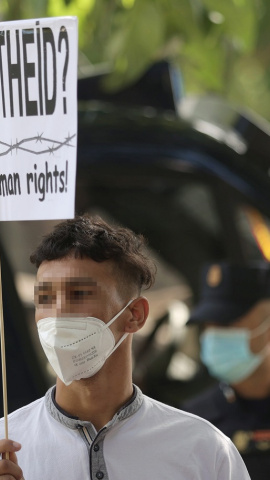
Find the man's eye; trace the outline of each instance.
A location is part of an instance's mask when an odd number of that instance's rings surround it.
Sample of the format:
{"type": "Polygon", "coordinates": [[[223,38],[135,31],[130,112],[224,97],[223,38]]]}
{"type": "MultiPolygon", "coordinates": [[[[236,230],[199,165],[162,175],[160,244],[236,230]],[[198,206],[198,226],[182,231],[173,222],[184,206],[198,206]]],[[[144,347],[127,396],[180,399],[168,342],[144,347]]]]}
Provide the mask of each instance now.
{"type": "Polygon", "coordinates": [[[39,294],[37,298],[38,300],[37,304],[38,303],[40,305],[49,305],[53,304],[55,300],[55,296],[51,294],[47,294],[47,293],[45,294],[39,294]]]}
{"type": "Polygon", "coordinates": [[[77,289],[79,290],[74,290],[70,292],[70,299],[75,301],[80,300],[84,300],[93,295],[93,292],[90,290],[81,290],[77,289]]]}

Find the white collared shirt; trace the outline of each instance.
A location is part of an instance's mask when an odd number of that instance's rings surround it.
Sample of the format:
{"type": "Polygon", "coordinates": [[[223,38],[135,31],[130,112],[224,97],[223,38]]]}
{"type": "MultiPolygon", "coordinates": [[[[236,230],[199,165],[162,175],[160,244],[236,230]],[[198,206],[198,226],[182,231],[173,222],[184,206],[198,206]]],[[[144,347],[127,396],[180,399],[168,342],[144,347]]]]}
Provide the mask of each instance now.
{"type": "MultiPolygon", "coordinates": [[[[230,440],[207,421],[149,398],[136,387],[133,400],[123,407],[104,428],[97,432],[92,424],[66,415],[55,404],[52,398],[53,389],[50,389],[44,397],[14,412],[9,415],[9,438],[22,443],[22,449],[17,454],[18,462],[23,471],[25,480],[141,480],[250,480],[245,466],[238,452],[230,440]]],[[[3,418],[0,422],[0,438],[4,438],[4,423],[3,418]]]]}

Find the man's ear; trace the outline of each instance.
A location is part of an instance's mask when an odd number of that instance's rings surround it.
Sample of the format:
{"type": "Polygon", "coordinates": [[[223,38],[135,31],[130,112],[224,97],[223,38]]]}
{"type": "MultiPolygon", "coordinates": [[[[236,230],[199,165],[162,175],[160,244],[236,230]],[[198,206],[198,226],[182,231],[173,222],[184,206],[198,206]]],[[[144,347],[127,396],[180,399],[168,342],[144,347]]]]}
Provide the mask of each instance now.
{"type": "Polygon", "coordinates": [[[130,304],[128,308],[132,316],[126,321],[125,330],[125,332],[131,333],[135,333],[143,327],[148,316],[149,310],[149,305],[148,300],[144,297],[138,297],[130,304]]]}

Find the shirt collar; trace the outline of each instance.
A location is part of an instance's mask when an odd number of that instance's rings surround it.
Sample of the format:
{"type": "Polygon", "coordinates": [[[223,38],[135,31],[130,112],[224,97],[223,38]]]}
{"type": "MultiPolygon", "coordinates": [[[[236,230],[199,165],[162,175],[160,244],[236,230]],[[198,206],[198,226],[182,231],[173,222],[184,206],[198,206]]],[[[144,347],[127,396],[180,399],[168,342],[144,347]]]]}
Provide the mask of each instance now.
{"type": "MultiPolygon", "coordinates": [[[[66,412],[56,403],[55,398],[55,391],[56,387],[54,386],[49,389],[45,395],[45,404],[48,411],[53,418],[60,423],[65,426],[72,429],[76,429],[85,426],[92,426],[91,422],[87,421],[83,421],[76,417],[71,416],[66,412]]],[[[111,427],[118,422],[127,418],[131,416],[141,407],[143,400],[143,395],[140,389],[135,385],[133,385],[133,394],[130,400],[118,410],[111,420],[106,426],[107,428],[111,427]]]]}

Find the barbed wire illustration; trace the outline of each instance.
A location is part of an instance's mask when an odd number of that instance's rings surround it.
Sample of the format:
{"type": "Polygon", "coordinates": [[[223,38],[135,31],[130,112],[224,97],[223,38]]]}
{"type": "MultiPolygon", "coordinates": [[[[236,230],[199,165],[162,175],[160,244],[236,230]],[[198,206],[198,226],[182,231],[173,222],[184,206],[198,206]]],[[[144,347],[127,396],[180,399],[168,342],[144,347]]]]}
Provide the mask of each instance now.
{"type": "Polygon", "coordinates": [[[43,137],[43,132],[33,137],[23,139],[18,142],[17,138],[15,143],[11,142],[10,144],[0,140],[0,157],[7,155],[16,151],[16,155],[19,151],[23,151],[35,155],[39,155],[48,153],[49,155],[54,154],[54,152],[64,147],[65,146],[74,148],[75,146],[70,143],[73,138],[76,137],[76,134],[70,135],[69,132],[66,138],[62,141],[47,138],[43,137]],[[36,149],[38,148],[22,146],[32,142],[44,144],[47,144],[45,149],[40,150],[36,149]],[[5,150],[1,151],[1,147],[5,148],[5,150]]]}

